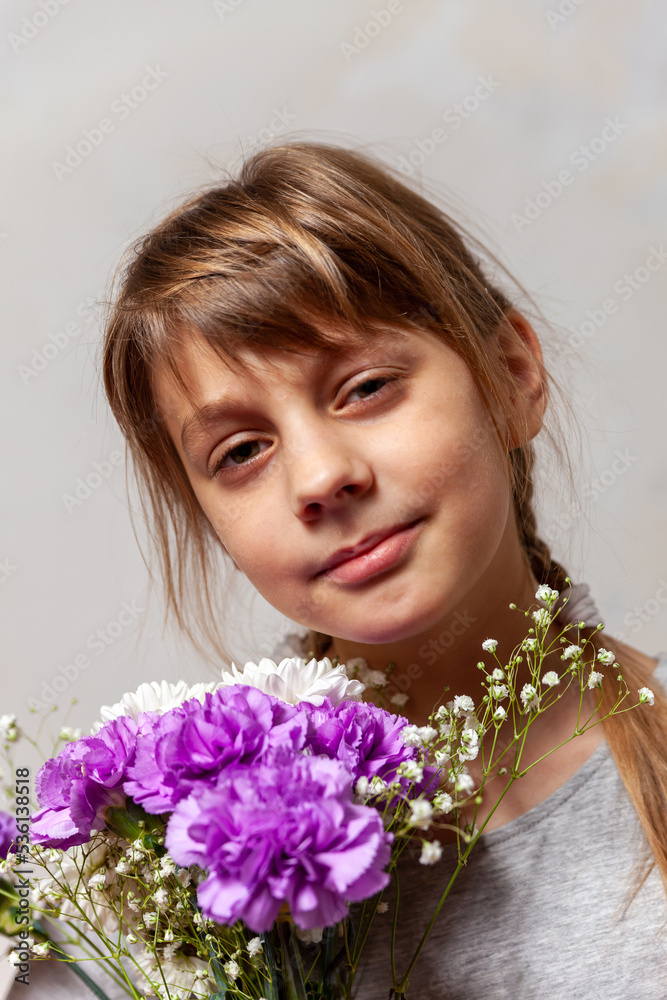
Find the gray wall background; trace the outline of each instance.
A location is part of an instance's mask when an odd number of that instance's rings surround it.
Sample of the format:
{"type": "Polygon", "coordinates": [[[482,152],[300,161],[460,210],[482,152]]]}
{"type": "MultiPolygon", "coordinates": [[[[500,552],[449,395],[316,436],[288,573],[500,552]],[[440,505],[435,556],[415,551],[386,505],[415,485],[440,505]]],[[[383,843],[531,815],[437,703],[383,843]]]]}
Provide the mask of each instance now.
{"type": "MultiPolygon", "coordinates": [[[[4,0],[0,17],[3,135],[0,270],[3,280],[1,608],[3,644],[1,712],[15,711],[25,728],[34,732],[44,709],[78,700],[67,719],[87,729],[102,705],[148,679],[213,676],[212,670],[171,634],[161,636],[159,608],[146,597],[147,575],[131,531],[125,496],[122,444],[98,385],[99,312],[95,306],[124,247],[190,190],[266,137],[293,134],[360,144],[450,200],[486,233],[493,248],[533,294],[555,329],[543,338],[552,364],[574,403],[585,444],[572,455],[582,506],[568,495],[553,464],[543,466],[542,528],[576,579],[588,580],[610,630],[651,654],[667,646],[665,307],[667,287],[667,8],[649,0],[221,0],[114,0],[4,0]]],[[[229,640],[238,662],[277,638],[288,623],[238,578],[226,605],[236,627],[229,640]]]]}

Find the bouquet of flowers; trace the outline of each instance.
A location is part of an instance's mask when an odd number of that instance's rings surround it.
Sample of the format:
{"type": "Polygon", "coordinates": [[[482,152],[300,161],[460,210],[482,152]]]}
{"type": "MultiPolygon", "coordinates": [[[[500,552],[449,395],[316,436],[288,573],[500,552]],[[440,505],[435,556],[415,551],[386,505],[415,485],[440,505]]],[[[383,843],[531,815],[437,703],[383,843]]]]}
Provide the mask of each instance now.
{"type": "MultiPolygon", "coordinates": [[[[103,712],[91,735],[73,739],[40,769],[35,786],[40,808],[16,837],[18,850],[4,852],[2,891],[6,908],[18,912],[15,872],[28,862],[38,867],[32,890],[33,922],[29,948],[33,957],[65,960],[99,998],[107,996],[81,966],[99,962],[129,997],[327,1000],[351,997],[359,961],[372,921],[387,908],[381,897],[405,845],[417,842],[421,864],[436,864],[442,854],[437,829],[456,830],[461,868],[485,826],[474,823],[486,778],[507,767],[511,782],[522,775],[521,756],[527,728],[573,684],[583,693],[600,688],[607,672],[619,676],[618,712],[628,693],[612,654],[598,649],[593,670],[580,623],[567,624],[556,641],[563,643],[561,671],[542,672],[543,659],[554,647],[546,638],[558,593],[543,585],[535,595],[543,606],[530,613],[531,627],[527,637],[503,663],[492,638],[481,644],[493,663],[479,662],[483,694],[477,705],[469,695],[458,695],[435,710],[426,726],[418,727],[383,706],[361,700],[366,686],[380,698],[387,679],[358,659],[344,666],[328,660],[285,658],[279,664],[265,658],[225,674],[220,685],[146,684],[103,712]],[[476,788],[465,764],[484,752],[482,784],[476,788]],[[512,720],[513,738],[497,746],[498,728],[512,720]],[[525,659],[532,679],[517,690],[517,672],[525,659]],[[564,634],[575,629],[578,642],[564,634]]],[[[437,915],[436,911],[408,968],[393,976],[395,996],[405,997],[410,972],[437,915]]],[[[577,735],[600,719],[579,720],[577,735]]],[[[644,688],[639,701],[653,700],[644,688]]]]}

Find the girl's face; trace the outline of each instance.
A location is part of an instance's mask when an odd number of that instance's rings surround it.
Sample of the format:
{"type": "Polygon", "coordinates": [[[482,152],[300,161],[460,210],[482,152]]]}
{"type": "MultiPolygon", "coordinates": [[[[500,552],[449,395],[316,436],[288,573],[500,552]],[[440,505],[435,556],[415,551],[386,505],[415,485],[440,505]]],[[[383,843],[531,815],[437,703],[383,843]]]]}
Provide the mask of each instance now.
{"type": "Polygon", "coordinates": [[[270,348],[244,352],[242,370],[232,369],[196,335],[180,348],[177,360],[187,386],[187,394],[162,373],[156,380],[157,402],[196,495],[224,547],[265,599],[290,619],[327,634],[362,643],[387,643],[425,633],[450,615],[484,578],[485,589],[494,587],[489,567],[499,572],[515,564],[518,546],[505,455],[466,363],[433,335],[383,327],[333,359],[317,352],[299,355],[270,348]],[[354,558],[348,550],[362,547],[368,554],[354,558]]]}

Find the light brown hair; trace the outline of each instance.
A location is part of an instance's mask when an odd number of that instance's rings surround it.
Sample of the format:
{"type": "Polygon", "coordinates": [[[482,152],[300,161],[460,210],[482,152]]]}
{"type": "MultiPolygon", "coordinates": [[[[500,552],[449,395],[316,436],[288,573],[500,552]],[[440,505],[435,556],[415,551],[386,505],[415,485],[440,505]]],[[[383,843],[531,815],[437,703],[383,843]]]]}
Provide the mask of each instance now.
{"type": "MultiPolygon", "coordinates": [[[[212,649],[227,659],[220,619],[221,544],[201,509],[156,406],[152,379],[161,365],[179,379],[173,351],[175,343],[194,329],[228,360],[237,358],[240,348],[271,346],[293,351],[315,348],[336,353],[341,345],[324,334],[321,319],[339,321],[362,336],[369,336],[368,318],[432,332],[465,359],[489,413],[509,413],[513,376],[494,347],[494,333],[513,304],[507,293],[487,279],[476,245],[450,218],[388,170],[362,154],[330,145],[294,141],[262,149],[242,165],[238,178],[195,194],[134,245],[124,262],[118,292],[109,315],[103,351],[103,379],[110,406],[126,438],[164,590],[165,612],[200,650],[212,649]]],[[[667,840],[664,833],[667,804],[667,699],[657,690],[655,708],[628,712],[605,722],[607,739],[646,834],[647,843],[667,884],[667,840]]],[[[516,517],[526,559],[538,581],[563,592],[567,574],[538,535],[533,502],[534,446],[529,442],[506,453],[516,517]]],[[[648,683],[639,659],[631,649],[605,636],[603,645],[615,653],[632,694],[648,683]]],[[[608,712],[615,699],[613,685],[606,685],[601,712],[608,712]]],[[[326,649],[327,636],[312,633],[316,653],[326,649]]]]}

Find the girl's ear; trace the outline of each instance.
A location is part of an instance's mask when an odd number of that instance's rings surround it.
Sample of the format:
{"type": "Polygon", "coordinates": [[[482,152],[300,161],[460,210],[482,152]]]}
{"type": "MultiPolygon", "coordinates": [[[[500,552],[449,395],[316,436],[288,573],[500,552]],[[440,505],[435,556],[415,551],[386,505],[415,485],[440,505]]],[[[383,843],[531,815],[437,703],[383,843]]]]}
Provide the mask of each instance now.
{"type": "Polygon", "coordinates": [[[508,450],[522,446],[535,437],[541,428],[548,399],[546,376],[541,348],[537,335],[525,317],[515,309],[510,309],[496,329],[496,341],[502,363],[506,365],[512,385],[511,396],[511,411],[507,414],[506,429],[506,442],[508,450]]]}

